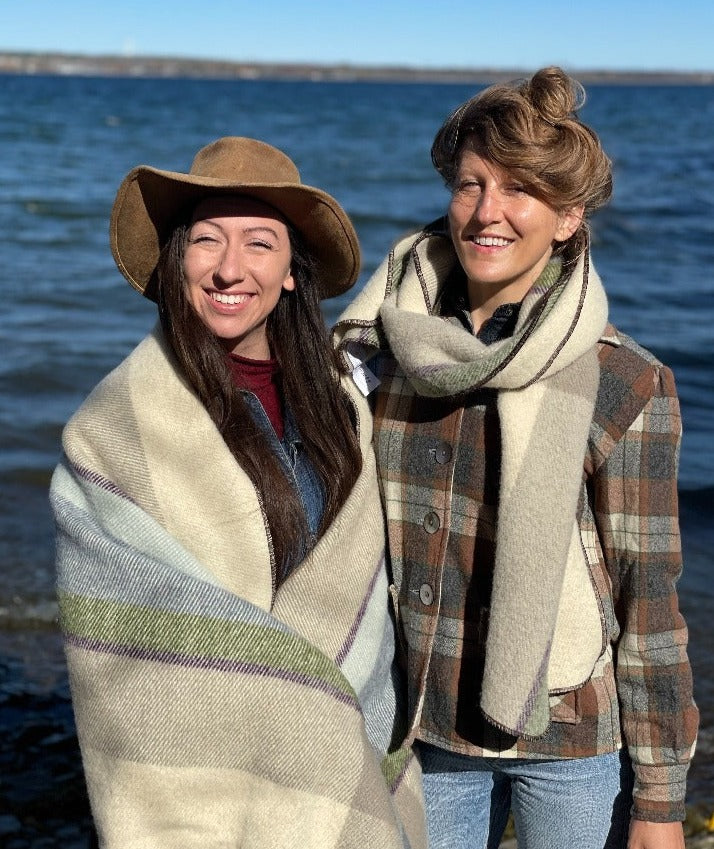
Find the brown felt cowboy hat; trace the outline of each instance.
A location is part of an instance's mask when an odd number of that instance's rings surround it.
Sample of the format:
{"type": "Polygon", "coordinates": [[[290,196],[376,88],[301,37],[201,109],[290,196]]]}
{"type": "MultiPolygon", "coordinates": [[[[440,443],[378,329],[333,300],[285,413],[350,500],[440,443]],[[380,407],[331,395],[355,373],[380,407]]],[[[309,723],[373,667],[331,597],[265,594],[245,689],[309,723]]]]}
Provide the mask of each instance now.
{"type": "Polygon", "coordinates": [[[336,200],[324,191],[301,183],[298,170],[289,157],[276,148],[257,140],[240,137],[224,137],[199,150],[188,173],[166,171],[147,166],[137,166],[122,180],[113,206],[110,223],[110,241],[112,253],[119,269],[133,287],[154,301],[156,297],[155,271],[160,252],[176,225],[186,220],[197,203],[205,197],[226,194],[241,194],[260,199],[278,210],[301,235],[316,264],[321,299],[344,293],[355,281],[359,273],[360,257],[358,238],[348,217],[336,200]]]}

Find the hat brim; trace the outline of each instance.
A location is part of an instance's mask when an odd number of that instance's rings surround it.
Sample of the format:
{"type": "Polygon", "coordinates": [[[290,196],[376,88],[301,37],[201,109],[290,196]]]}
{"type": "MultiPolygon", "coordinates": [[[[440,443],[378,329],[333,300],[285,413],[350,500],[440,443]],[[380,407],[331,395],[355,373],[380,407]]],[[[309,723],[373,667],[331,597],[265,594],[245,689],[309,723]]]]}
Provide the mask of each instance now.
{"type": "Polygon", "coordinates": [[[146,166],[137,166],[123,179],[116,196],[110,218],[110,246],[118,268],[133,288],[155,301],[156,296],[153,279],[160,252],[177,224],[187,220],[190,212],[202,198],[219,195],[245,195],[264,201],[280,212],[300,234],[316,265],[320,297],[324,299],[342,294],[352,286],[358,277],[360,266],[359,242],[351,221],[336,200],[320,189],[297,183],[254,184],[249,182],[231,183],[221,179],[161,170],[146,166]]]}

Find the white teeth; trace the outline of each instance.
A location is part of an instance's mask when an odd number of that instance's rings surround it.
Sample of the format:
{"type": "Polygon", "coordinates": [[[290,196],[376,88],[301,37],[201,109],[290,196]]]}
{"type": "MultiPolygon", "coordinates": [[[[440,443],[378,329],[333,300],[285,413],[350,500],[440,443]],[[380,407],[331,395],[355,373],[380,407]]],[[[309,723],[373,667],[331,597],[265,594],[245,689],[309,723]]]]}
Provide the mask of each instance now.
{"type": "Polygon", "coordinates": [[[498,237],[492,237],[474,236],[473,241],[477,244],[483,246],[502,246],[504,247],[510,244],[510,240],[498,237]]]}
{"type": "Polygon", "coordinates": [[[227,304],[231,305],[245,302],[249,299],[250,295],[229,295],[221,293],[211,292],[210,297],[214,300],[223,304],[227,304]]]}

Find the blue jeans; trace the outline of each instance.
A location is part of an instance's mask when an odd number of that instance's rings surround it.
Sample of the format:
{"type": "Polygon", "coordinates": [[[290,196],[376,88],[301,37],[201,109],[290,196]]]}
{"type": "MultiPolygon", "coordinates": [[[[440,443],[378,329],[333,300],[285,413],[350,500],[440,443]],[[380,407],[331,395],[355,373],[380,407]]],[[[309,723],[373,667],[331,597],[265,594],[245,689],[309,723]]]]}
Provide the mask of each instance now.
{"type": "Polygon", "coordinates": [[[626,849],[632,798],[633,773],[628,756],[622,752],[578,759],[544,760],[469,757],[420,743],[418,747],[422,764],[429,836],[429,849],[496,849],[499,845],[511,810],[513,814],[519,849],[626,849]]]}

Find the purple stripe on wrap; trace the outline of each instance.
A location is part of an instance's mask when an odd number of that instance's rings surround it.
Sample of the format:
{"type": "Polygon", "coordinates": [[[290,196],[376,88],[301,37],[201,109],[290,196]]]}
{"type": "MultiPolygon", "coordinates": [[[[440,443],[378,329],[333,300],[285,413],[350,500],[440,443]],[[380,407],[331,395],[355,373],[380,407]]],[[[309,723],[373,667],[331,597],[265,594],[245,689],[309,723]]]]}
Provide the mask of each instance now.
{"type": "Polygon", "coordinates": [[[136,503],[131,497],[114,483],[103,476],[87,468],[75,464],[68,460],[70,466],[78,477],[102,489],[120,497],[136,505],[136,503]]]}
{"type": "Polygon", "coordinates": [[[134,659],[163,663],[188,668],[254,675],[296,683],[324,693],[344,704],[354,706],[361,714],[361,708],[354,697],[322,680],[300,673],[273,668],[262,664],[184,655],[167,651],[155,651],[66,634],[65,643],[80,649],[134,659]]]}

